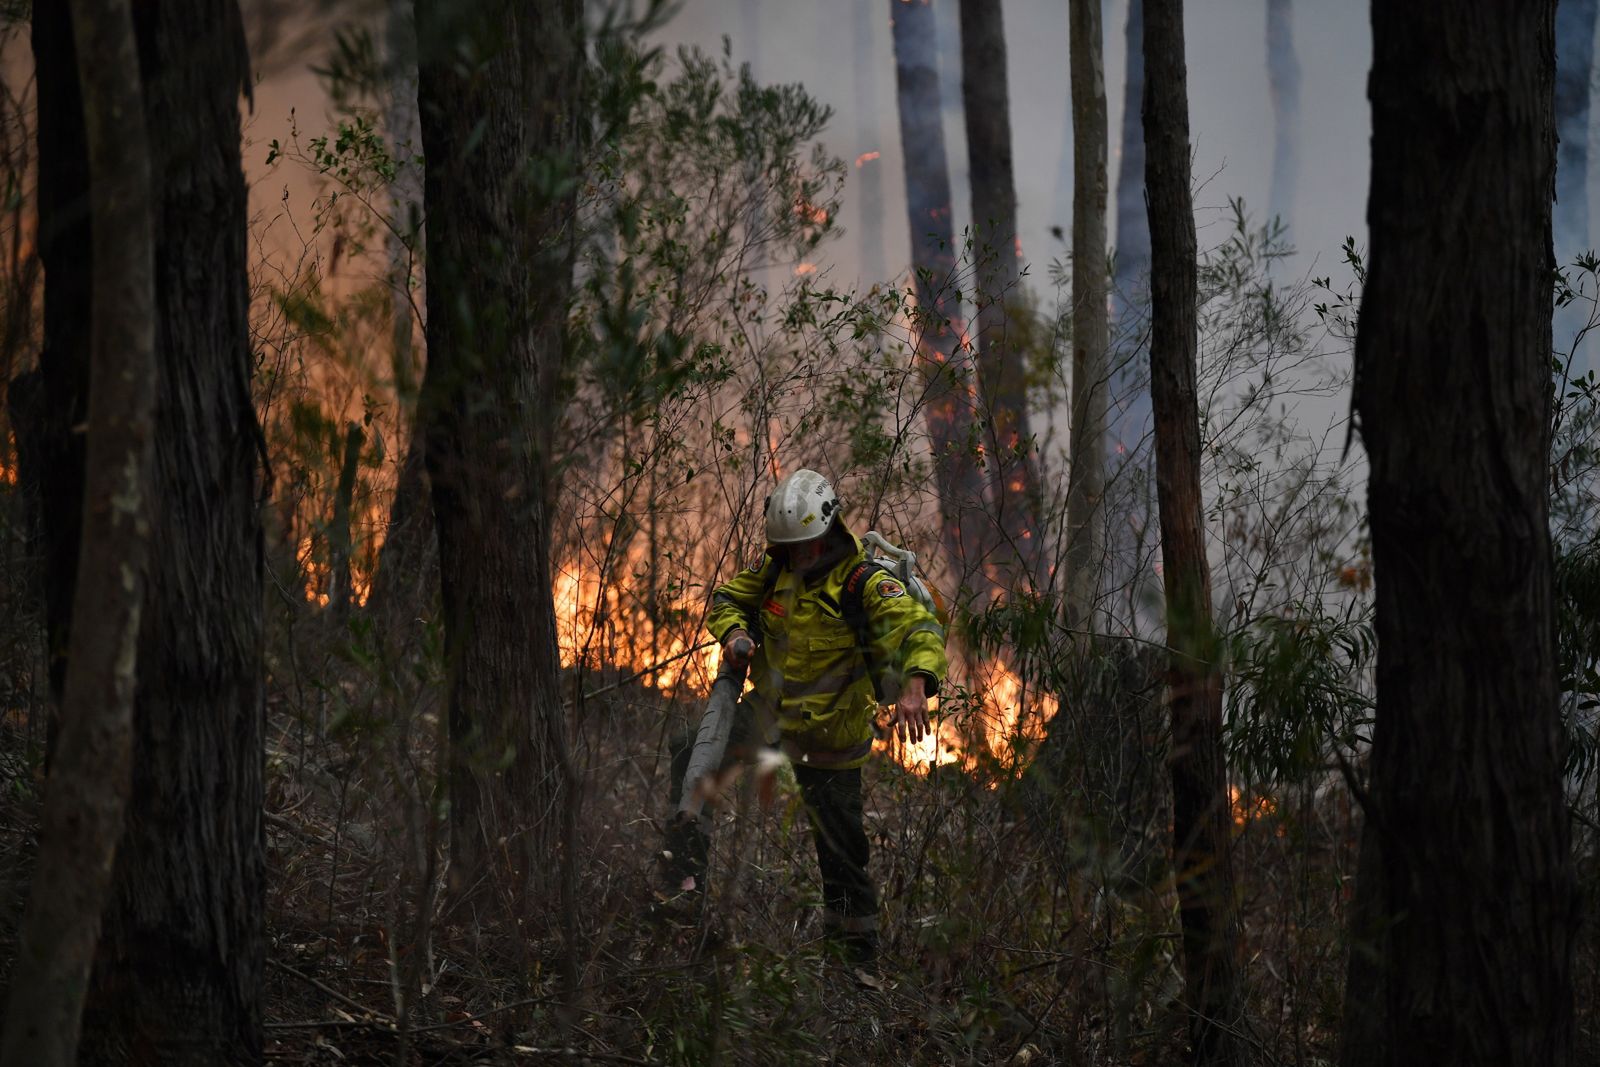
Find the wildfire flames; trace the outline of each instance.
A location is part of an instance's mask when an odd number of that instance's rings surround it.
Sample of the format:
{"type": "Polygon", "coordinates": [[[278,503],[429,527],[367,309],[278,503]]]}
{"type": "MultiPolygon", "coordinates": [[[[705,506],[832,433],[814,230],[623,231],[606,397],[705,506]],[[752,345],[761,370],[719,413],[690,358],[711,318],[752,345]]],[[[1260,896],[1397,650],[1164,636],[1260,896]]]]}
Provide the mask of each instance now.
{"type": "MultiPolygon", "coordinates": [[[[625,673],[638,673],[640,684],[669,692],[688,685],[696,693],[706,693],[715,674],[718,651],[693,624],[655,625],[643,607],[644,597],[621,581],[603,582],[593,569],[570,562],[558,568],[553,590],[562,665],[572,667],[582,661],[595,668],[603,663],[625,673]]],[[[1059,706],[1053,696],[1029,690],[1015,671],[999,661],[956,662],[945,688],[946,698],[929,701],[935,729],[918,744],[906,745],[887,739],[877,741],[874,748],[905,767],[923,774],[940,765],[955,764],[972,771],[983,761],[1013,770],[1026,764],[1059,706]]],[[[685,601],[662,613],[678,620],[699,618],[698,605],[685,601]]],[[[644,564],[630,561],[615,568],[618,575],[643,572],[644,564]]]]}
{"type": "Polygon", "coordinates": [[[1236,827],[1242,828],[1250,822],[1274,814],[1278,808],[1271,797],[1242,791],[1238,786],[1230,785],[1228,789],[1232,819],[1236,827]]]}
{"type": "Polygon", "coordinates": [[[855,159],[855,166],[859,168],[863,167],[866,163],[878,160],[881,154],[877,151],[870,151],[862,154],[855,159]]]}
{"type": "Polygon", "coordinates": [[[990,660],[969,664],[953,661],[951,676],[945,687],[954,694],[948,699],[930,701],[936,728],[919,743],[907,745],[893,739],[879,740],[874,747],[908,768],[924,774],[939,765],[956,764],[969,771],[976,769],[985,753],[1002,768],[1016,770],[1025,765],[1045,735],[1046,727],[1058,710],[1058,700],[1047,694],[1027,690],[1018,674],[1004,663],[990,660]]]}
{"type": "MultiPolygon", "coordinates": [[[[638,672],[640,684],[669,691],[687,683],[707,690],[716,668],[716,647],[696,648],[701,636],[655,624],[643,607],[644,597],[628,594],[621,580],[603,581],[595,570],[570,562],[557,568],[553,591],[561,664],[571,668],[581,661],[593,667],[605,662],[630,673],[638,672]]],[[[647,563],[625,564],[615,569],[618,575],[642,572],[647,563]]]]}

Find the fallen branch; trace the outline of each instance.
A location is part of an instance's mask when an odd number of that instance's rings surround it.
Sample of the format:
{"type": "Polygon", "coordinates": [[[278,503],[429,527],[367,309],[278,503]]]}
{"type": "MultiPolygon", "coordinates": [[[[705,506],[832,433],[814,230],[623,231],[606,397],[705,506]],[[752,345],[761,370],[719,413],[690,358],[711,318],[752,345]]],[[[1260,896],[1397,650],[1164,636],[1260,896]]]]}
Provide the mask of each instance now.
{"type": "MultiPolygon", "coordinates": [[[[582,700],[587,701],[610,692],[686,657],[717,644],[714,640],[701,643],[650,666],[637,671],[613,683],[584,694],[582,700]]],[[[563,702],[563,708],[570,708],[571,700],[563,702]]]]}
{"type": "MultiPolygon", "coordinates": [[[[268,964],[279,969],[292,976],[311,985],[342,1004],[375,1020],[380,1020],[386,1028],[393,1030],[395,1025],[392,1019],[380,1012],[376,1012],[318,980],[281,961],[269,958],[268,964]]],[[[315,1024],[302,1023],[293,1025],[302,1027],[315,1024]]],[[[289,1024],[267,1024],[276,1025],[282,1028],[289,1024]]]]}

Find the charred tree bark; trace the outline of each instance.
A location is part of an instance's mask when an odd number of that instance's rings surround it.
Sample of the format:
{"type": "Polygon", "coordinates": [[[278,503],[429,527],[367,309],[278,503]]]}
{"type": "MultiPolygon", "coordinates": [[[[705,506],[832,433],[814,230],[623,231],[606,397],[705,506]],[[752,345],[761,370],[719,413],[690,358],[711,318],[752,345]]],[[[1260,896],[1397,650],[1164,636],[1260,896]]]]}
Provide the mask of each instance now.
{"type": "Polygon", "coordinates": [[[989,419],[984,444],[988,454],[990,491],[998,544],[993,556],[1005,586],[1037,583],[1040,573],[1040,516],[1042,509],[1035,450],[1029,424],[1026,390],[1026,353],[1017,342],[1018,334],[1009,328],[1008,305],[1020,299],[1020,253],[1007,80],[1007,57],[1000,0],[960,0],[962,84],[972,202],[979,387],[989,419]]]}
{"type": "Polygon", "coordinates": [[[1093,609],[1105,562],[1104,509],[1105,479],[1105,441],[1108,405],[1108,346],[1106,240],[1108,122],[1103,60],[1103,33],[1100,0],[1071,0],[1069,7],[1074,176],[1073,215],[1071,466],[1067,502],[1067,545],[1065,563],[1066,620],[1069,627],[1094,628],[1093,609]]]}
{"type": "Polygon", "coordinates": [[[923,405],[939,495],[942,543],[954,574],[961,578],[982,565],[981,552],[987,519],[984,483],[975,459],[979,445],[973,420],[971,353],[962,343],[956,287],[951,189],[941,117],[936,24],[930,0],[889,0],[896,66],[897,98],[917,313],[917,357],[924,384],[923,405]]]}
{"type": "Polygon", "coordinates": [[[430,43],[421,58],[419,96],[426,159],[428,359],[421,400],[439,548],[448,677],[452,857],[457,892],[472,892],[487,878],[516,913],[527,913],[533,891],[553,888],[564,813],[575,801],[560,694],[550,555],[550,504],[554,474],[553,442],[566,350],[566,319],[571,289],[580,85],[583,60],[581,3],[569,0],[527,8],[510,0],[432,1],[418,5],[419,40],[430,43]]]}
{"type": "Polygon", "coordinates": [[[1355,407],[1370,460],[1369,505],[1377,589],[1377,715],[1367,829],[1379,843],[1359,877],[1381,876],[1384,928],[1376,948],[1385,974],[1383,1063],[1516,1066],[1568,1064],[1573,1034],[1572,949],[1576,910],[1567,813],[1562,788],[1563,737],[1558,705],[1552,565],[1546,482],[1550,405],[1551,190],[1555,171],[1553,3],[1468,0],[1443,8],[1375,3],[1371,7],[1375,56],[1368,90],[1373,112],[1370,269],[1357,339],[1355,407]]]}
{"type": "Polygon", "coordinates": [[[83,533],[73,611],[80,622],[72,633],[59,738],[44,803],[39,854],[11,981],[0,1060],[7,1067],[68,1067],[76,1062],[84,1000],[111,882],[130,786],[135,668],[149,531],[147,510],[155,379],[155,317],[151,168],[145,132],[138,58],[130,10],[124,0],[79,0],[71,5],[88,154],[93,237],[91,396],[89,401],[83,533]]]}
{"type": "MultiPolygon", "coordinates": [[[[238,93],[247,85],[247,60],[238,10],[227,0],[173,0],[133,10],[155,191],[156,400],[150,555],[140,621],[131,796],[84,1018],[83,1060],[98,1063],[229,1064],[260,1060],[264,857],[261,825],[263,737],[260,661],[262,545],[256,494],[259,433],[250,397],[246,275],[246,196],[241,168],[238,93]]],[[[82,233],[87,176],[73,109],[63,109],[66,20],[60,4],[35,9],[41,133],[41,232],[46,245],[47,342],[41,360],[55,414],[83,411],[82,331],[68,319],[91,319],[92,297],[65,236],[82,233]]],[[[45,509],[52,632],[69,636],[75,572],[61,557],[82,524],[69,487],[83,488],[82,454],[66,419],[56,418],[48,451],[68,461],[51,470],[56,505],[45,509]]]]}
{"type": "Polygon", "coordinates": [[[1293,202],[1298,180],[1298,132],[1300,124],[1299,98],[1301,81],[1301,69],[1294,45],[1291,0],[1267,0],[1266,42],[1268,76],[1274,114],[1274,152],[1269,204],[1270,215],[1282,223],[1286,232],[1293,214],[1293,202]]]}
{"type": "Polygon", "coordinates": [[[1230,816],[1221,741],[1222,686],[1218,642],[1212,623],[1211,587],[1201,492],[1199,413],[1196,392],[1197,328],[1197,245],[1194,227],[1182,0],[1146,0],[1144,48],[1146,78],[1143,114],[1146,144],[1146,185],[1152,248],[1151,394],[1155,425],[1157,494],[1160,517],[1170,665],[1169,699],[1172,719],[1174,869],[1179,899],[1193,1063],[1225,1066],[1239,1061],[1234,1029],[1240,1017],[1237,913],[1230,856],[1230,816]]]}

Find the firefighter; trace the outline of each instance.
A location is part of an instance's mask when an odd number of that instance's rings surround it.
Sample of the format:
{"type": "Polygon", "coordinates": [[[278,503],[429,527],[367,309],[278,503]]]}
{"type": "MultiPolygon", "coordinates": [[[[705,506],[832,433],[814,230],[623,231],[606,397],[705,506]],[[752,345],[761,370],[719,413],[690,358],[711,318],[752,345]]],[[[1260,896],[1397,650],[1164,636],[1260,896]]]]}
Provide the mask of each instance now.
{"type": "MultiPolygon", "coordinates": [[[[943,631],[934,615],[886,569],[868,562],[860,542],[842,520],[838,497],[824,476],[803,468],[779,480],[766,504],[766,553],[714,592],[707,627],[729,663],[749,662],[752,687],[738,707],[731,741],[736,749],[770,737],[775,724],[779,745],[793,764],[813,833],[823,885],[824,929],[856,966],[871,966],[877,951],[877,894],[868,873],[869,846],[863,823],[861,768],[870,757],[878,706],[893,705],[892,729],[906,744],[920,741],[929,732],[928,699],[936,694],[947,670],[943,631]]],[[[704,885],[705,821],[694,827],[699,839],[676,841],[677,865],[668,872],[685,886],[704,885]]],[[[673,744],[673,806],[676,811],[693,736],[673,744]]]]}

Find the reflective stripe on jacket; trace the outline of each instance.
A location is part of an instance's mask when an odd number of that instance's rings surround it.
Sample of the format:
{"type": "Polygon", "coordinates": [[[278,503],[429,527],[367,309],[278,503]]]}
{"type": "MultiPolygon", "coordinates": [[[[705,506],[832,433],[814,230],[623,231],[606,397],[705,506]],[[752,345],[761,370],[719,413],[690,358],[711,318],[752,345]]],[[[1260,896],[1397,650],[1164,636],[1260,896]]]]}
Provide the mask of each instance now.
{"type": "Polygon", "coordinates": [[[744,570],[714,592],[706,627],[720,643],[733,628],[743,627],[760,640],[750,675],[755,692],[746,698],[775,716],[789,755],[823,768],[846,769],[859,766],[869,758],[875,709],[874,680],[886,703],[896,700],[902,679],[912,673],[926,674],[928,695],[935,694],[947,671],[943,631],[933,616],[886,571],[874,570],[866,580],[862,595],[868,645],[866,662],[841,607],[845,581],[864,555],[857,540],[854,552],[809,585],[787,569],[770,574],[777,563],[765,556],[758,568],[744,570]]]}

